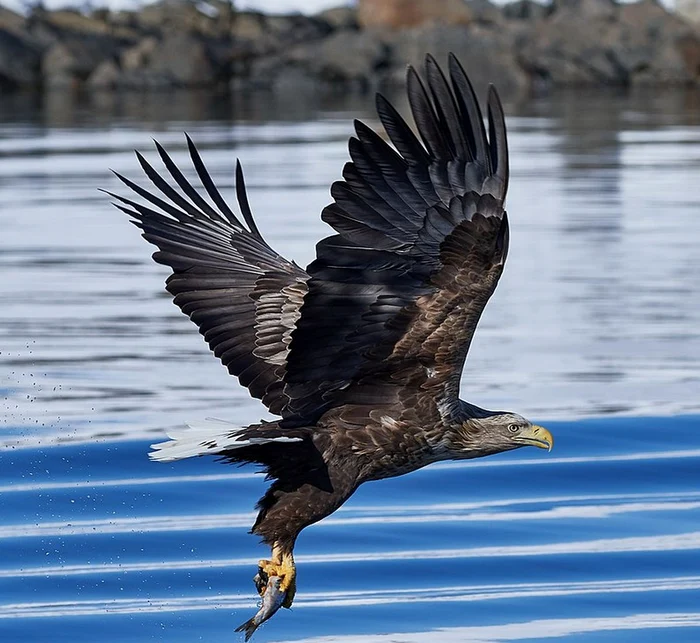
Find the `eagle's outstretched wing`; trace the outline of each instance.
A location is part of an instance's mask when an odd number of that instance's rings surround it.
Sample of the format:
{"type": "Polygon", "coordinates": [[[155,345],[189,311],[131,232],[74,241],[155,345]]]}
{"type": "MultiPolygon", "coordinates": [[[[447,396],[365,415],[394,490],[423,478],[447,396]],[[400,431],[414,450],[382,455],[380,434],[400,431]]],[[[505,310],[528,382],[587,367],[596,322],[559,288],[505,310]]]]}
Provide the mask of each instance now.
{"type": "Polygon", "coordinates": [[[187,141],[194,167],[213,205],[198,193],[158,143],[157,150],[168,172],[182,192],[178,192],[139,154],[138,159],[146,174],[167,201],[117,174],[126,185],[158,210],[111,193],[121,204],[117,204],[143,232],[143,237],[160,249],[152,255],[156,261],[169,266],[174,272],[167,280],[166,287],[181,310],[193,320],[212,350],[232,374],[275,414],[281,414],[288,401],[283,389],[287,355],[293,329],[306,291],[307,273],[271,249],[257,229],[248,202],[240,163],[236,169],[236,194],[245,225],[231,211],[214,185],[193,143],[188,136],[187,141]]]}
{"type": "Polygon", "coordinates": [[[426,57],[427,91],[412,67],[408,71],[408,97],[422,143],[385,97],[377,95],[378,114],[396,150],[365,125],[356,121],[357,138],[350,139],[351,159],[330,192],[335,200],[321,215],[338,233],[319,242],[316,257],[306,272],[271,249],[259,233],[248,205],[242,173],[237,165],[236,190],[244,226],[221,198],[189,137],[188,144],[193,163],[213,206],[198,193],[158,144],[157,149],[170,175],[182,192],[178,192],[139,155],[142,168],[167,201],[119,175],[121,180],[156,209],[113,194],[150,242],[159,247],[153,258],[173,268],[166,285],[178,306],[196,323],[213,351],[250,392],[291,424],[312,424],[332,405],[372,401],[382,394],[380,383],[432,390],[436,401],[456,402],[461,370],[478,320],[499,279],[507,253],[508,225],[503,206],[509,177],[504,112],[493,87],[488,96],[489,137],[472,86],[457,59],[449,57],[450,86],[432,56],[426,57]]]}
{"type": "Polygon", "coordinates": [[[426,57],[427,90],[412,67],[408,71],[408,98],[422,144],[388,101],[379,94],[377,101],[378,114],[396,151],[366,125],[356,121],[357,138],[350,139],[351,162],[345,165],[343,179],[331,187],[335,202],[324,209],[322,216],[339,234],[324,239],[317,245],[317,259],[306,269],[311,277],[288,355],[285,391],[290,398],[287,416],[313,420],[334,405],[381,399],[377,386],[388,384],[432,389],[436,403],[456,404],[461,371],[477,322],[500,277],[507,252],[509,227],[503,207],[508,181],[508,163],[504,115],[496,91],[490,87],[488,99],[489,134],[488,138],[474,91],[464,71],[453,55],[449,60],[451,87],[432,56],[426,57]]]}

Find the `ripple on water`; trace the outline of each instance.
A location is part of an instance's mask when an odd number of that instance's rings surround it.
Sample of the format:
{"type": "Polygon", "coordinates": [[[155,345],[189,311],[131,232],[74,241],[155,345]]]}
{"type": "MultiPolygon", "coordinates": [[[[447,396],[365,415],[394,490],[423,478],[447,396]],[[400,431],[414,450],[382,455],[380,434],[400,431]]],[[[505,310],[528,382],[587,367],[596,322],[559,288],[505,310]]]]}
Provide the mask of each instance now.
{"type": "MultiPolygon", "coordinates": [[[[256,640],[319,643],[581,640],[690,643],[700,640],[700,430],[700,290],[699,217],[700,121],[688,94],[665,91],[654,96],[567,94],[508,106],[512,171],[508,205],[513,237],[508,266],[478,330],[463,379],[463,396],[488,408],[507,408],[549,421],[557,442],[553,455],[518,452],[470,463],[444,463],[404,477],[363,486],[343,510],[304,532],[297,546],[300,591],[292,614],[282,612],[256,634],[256,640]]],[[[304,266],[312,259],[315,242],[329,232],[318,216],[347,157],[348,113],[366,116],[371,101],[350,99],[322,110],[292,100],[281,114],[267,95],[240,102],[191,94],[185,97],[124,96],[112,112],[103,104],[66,113],[49,99],[39,112],[0,104],[1,279],[0,392],[5,408],[0,426],[0,641],[54,643],[102,640],[112,643],[227,641],[256,605],[250,577],[264,550],[248,532],[264,482],[249,469],[232,469],[204,459],[161,466],[147,461],[148,444],[187,420],[210,416],[253,422],[261,417],[260,405],[232,381],[162,291],[166,269],[153,263],[139,234],[96,188],[119,189],[106,168],[138,178],[133,149],[148,150],[151,134],[162,141],[191,178],[182,130],[191,133],[223,194],[232,198],[234,156],[242,158],[257,222],[273,247],[304,266]]]]}

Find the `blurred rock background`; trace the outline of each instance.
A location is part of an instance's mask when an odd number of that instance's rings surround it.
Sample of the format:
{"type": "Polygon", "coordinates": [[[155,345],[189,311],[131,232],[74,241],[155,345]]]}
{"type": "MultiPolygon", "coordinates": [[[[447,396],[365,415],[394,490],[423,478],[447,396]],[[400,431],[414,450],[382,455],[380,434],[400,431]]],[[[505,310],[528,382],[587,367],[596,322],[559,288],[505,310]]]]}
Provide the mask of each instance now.
{"type": "Polygon", "coordinates": [[[360,0],[355,7],[342,6],[313,15],[267,15],[258,12],[238,10],[227,0],[162,0],[133,11],[112,11],[105,9],[45,10],[40,3],[27,2],[24,14],[0,6],[0,90],[4,92],[28,88],[72,88],[101,90],[185,87],[326,88],[339,91],[377,89],[402,83],[407,63],[420,64],[426,51],[443,61],[451,50],[463,61],[474,81],[481,86],[495,79],[502,90],[543,91],[556,86],[587,85],[700,85],[700,3],[695,0],[679,0],[673,13],[655,0],[621,3],[611,0],[554,0],[547,4],[522,0],[499,6],[486,0],[360,0]]]}

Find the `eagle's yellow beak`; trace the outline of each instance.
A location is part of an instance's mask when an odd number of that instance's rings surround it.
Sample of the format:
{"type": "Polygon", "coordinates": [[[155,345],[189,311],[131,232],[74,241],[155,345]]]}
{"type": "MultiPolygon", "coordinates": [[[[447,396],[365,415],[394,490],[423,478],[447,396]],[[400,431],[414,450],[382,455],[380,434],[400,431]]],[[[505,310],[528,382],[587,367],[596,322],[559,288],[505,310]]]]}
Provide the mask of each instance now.
{"type": "Polygon", "coordinates": [[[533,446],[551,451],[553,444],[553,438],[550,432],[542,426],[532,425],[521,432],[515,439],[516,442],[526,445],[533,446]]]}

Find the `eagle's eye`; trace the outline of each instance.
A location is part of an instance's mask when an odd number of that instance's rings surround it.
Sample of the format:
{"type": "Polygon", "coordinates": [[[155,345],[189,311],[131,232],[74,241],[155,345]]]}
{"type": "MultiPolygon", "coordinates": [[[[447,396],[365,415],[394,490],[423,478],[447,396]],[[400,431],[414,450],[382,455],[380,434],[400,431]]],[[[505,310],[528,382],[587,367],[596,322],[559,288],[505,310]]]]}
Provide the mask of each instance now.
{"type": "Polygon", "coordinates": [[[512,433],[515,433],[519,431],[520,427],[519,425],[515,424],[511,424],[508,426],[508,430],[512,433]]]}

